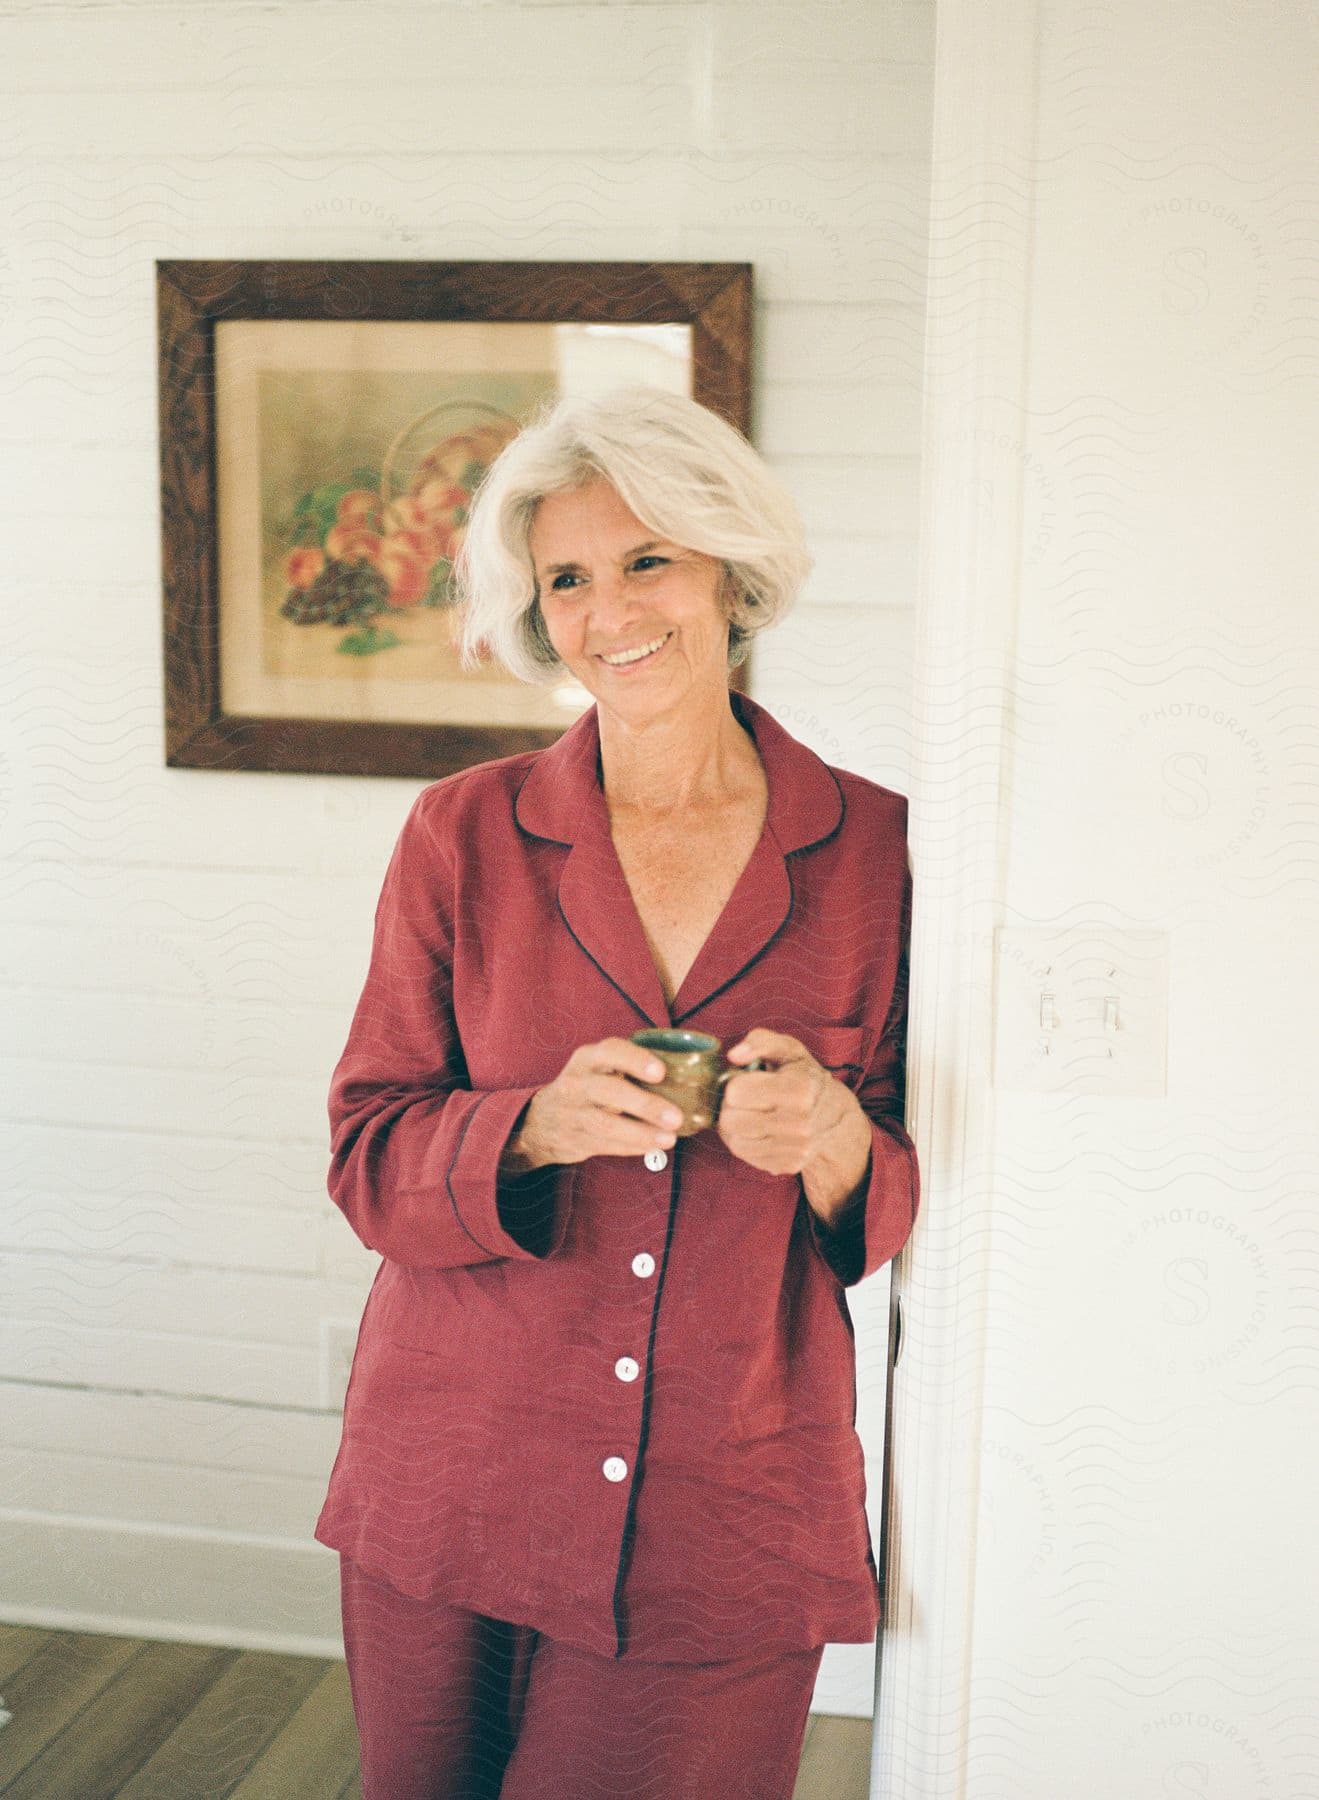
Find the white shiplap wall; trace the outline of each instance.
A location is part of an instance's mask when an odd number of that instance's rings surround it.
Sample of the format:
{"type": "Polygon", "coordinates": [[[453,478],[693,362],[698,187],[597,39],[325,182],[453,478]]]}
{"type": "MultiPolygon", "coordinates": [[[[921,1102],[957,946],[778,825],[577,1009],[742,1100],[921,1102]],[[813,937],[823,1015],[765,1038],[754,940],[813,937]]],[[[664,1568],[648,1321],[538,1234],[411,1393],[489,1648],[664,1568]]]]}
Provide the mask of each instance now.
{"type": "MultiPolygon", "coordinates": [[[[819,565],[800,609],[758,656],[752,691],[824,756],[905,789],[917,495],[933,0],[778,6],[655,4],[337,5],[8,4],[0,7],[1,170],[10,224],[0,254],[5,660],[0,676],[0,1075],[5,1195],[0,1221],[0,1617],[239,1644],[338,1649],[336,1559],[310,1539],[340,1425],[318,1385],[322,1321],[357,1319],[375,1265],[325,1197],[325,1090],[365,968],[373,906],[394,836],[420,783],[170,770],[163,767],[153,258],[737,259],[757,267],[755,439],[801,498],[819,565]]],[[[829,1653],[817,1703],[868,1714],[872,1652],[856,1646],[829,1653]]],[[[887,1283],[856,1300],[865,1416],[878,1421],[887,1283]]]]}

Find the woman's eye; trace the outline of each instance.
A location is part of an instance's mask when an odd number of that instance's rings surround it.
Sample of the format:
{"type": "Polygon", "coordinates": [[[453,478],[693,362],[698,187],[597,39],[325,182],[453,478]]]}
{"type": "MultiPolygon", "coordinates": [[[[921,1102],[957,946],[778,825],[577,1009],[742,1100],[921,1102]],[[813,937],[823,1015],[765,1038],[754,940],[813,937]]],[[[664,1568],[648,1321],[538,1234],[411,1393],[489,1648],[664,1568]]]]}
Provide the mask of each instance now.
{"type": "MultiPolygon", "coordinates": [[[[577,583],[581,577],[570,571],[563,571],[554,577],[550,585],[552,591],[563,591],[562,583],[577,583]]],[[[671,559],[655,554],[647,554],[635,559],[632,566],[638,569],[647,564],[664,565],[671,559]]]]}

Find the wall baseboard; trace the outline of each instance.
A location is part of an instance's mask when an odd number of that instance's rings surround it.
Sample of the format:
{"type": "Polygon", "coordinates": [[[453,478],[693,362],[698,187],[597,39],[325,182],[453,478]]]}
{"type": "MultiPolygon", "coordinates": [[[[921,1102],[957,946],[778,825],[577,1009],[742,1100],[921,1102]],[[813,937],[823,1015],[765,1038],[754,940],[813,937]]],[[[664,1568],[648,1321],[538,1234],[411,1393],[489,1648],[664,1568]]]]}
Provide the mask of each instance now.
{"type": "Polygon", "coordinates": [[[11,1515],[3,1518],[3,1549],[0,1553],[0,1619],[7,1623],[318,1657],[342,1657],[337,1556],[322,1545],[173,1531],[167,1526],[146,1530],[136,1525],[11,1515]]]}

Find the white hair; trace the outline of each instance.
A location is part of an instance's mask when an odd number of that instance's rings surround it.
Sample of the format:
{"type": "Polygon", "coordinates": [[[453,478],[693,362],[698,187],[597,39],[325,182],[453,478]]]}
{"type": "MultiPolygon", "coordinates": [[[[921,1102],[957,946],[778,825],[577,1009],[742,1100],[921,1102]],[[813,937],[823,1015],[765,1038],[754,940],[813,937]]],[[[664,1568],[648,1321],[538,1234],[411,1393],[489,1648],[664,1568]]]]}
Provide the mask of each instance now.
{"type": "Polygon", "coordinates": [[[730,670],[745,660],[753,636],[788,611],[813,565],[796,505],[790,493],[744,436],[719,415],[690,397],[646,385],[629,385],[592,398],[567,397],[545,403],[493,461],[478,485],[453,569],[460,624],[460,665],[474,670],[484,647],[514,676],[532,683],[549,684],[564,671],[545,630],[528,536],[539,500],[604,476],[639,520],[658,536],[722,560],[728,599],[730,670]]]}

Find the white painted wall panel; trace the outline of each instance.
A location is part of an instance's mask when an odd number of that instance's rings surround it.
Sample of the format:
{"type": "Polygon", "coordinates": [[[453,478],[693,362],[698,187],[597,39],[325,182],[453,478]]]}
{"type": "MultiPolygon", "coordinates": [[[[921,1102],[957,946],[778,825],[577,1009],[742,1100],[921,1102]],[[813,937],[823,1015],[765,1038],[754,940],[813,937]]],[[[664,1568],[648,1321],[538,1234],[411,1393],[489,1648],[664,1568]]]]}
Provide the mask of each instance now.
{"type": "MultiPolygon", "coordinates": [[[[917,511],[933,6],[926,0],[771,7],[711,4],[282,5],[11,1],[0,18],[1,155],[11,226],[0,254],[0,527],[8,605],[0,695],[0,1143],[8,1184],[1,1212],[0,1438],[18,1448],[0,1502],[6,1616],[239,1643],[332,1647],[339,1631],[334,1559],[308,1538],[309,1496],[328,1475],[339,1419],[319,1406],[321,1321],[357,1319],[375,1264],[325,1196],[325,1092],[366,967],[375,901],[395,835],[420,784],[163,768],[153,258],[744,259],[756,265],[755,439],[799,495],[818,565],[798,609],[754,665],[753,690],[820,753],[904,786],[917,511]],[[219,1508],[205,1509],[207,1473],[224,1488],[219,1508]]],[[[869,1714],[874,1653],[855,1645],[829,1651],[816,1703],[869,1714]]],[[[857,1307],[863,1388],[878,1498],[882,1376],[857,1307]]],[[[881,1336],[886,1283],[865,1299],[881,1336]]]]}

